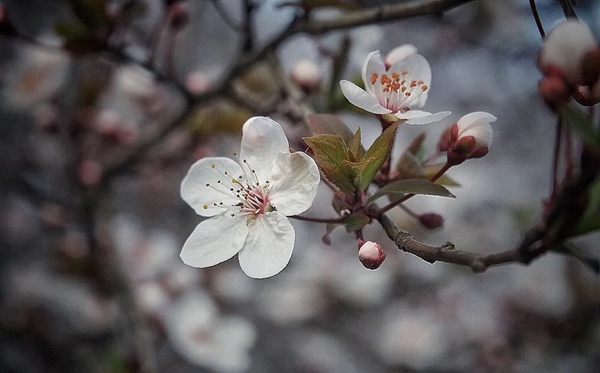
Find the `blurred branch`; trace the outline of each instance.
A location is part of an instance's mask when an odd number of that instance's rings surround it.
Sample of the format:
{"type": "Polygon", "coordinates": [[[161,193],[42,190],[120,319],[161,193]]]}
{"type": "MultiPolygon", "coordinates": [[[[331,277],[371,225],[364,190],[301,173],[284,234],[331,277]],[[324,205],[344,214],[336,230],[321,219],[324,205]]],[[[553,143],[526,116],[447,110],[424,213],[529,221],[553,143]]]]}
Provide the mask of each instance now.
{"type": "Polygon", "coordinates": [[[314,35],[331,31],[372,24],[392,21],[401,19],[442,13],[463,4],[475,0],[416,0],[418,1],[405,2],[389,5],[385,5],[358,11],[349,12],[342,16],[336,19],[315,21],[307,22],[304,26],[302,32],[314,35]]]}
{"type": "Polygon", "coordinates": [[[530,0],[530,5],[532,12],[534,18],[539,32],[542,38],[545,38],[545,33],[541,19],[536,6],[535,0],[530,0]]]}

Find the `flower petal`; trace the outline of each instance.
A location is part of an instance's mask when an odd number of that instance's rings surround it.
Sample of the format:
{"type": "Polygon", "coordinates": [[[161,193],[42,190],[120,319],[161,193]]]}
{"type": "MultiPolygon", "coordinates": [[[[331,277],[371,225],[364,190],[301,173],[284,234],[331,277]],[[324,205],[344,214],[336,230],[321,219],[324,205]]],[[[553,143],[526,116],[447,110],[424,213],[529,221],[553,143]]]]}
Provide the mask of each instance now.
{"type": "Polygon", "coordinates": [[[362,70],[362,78],[365,85],[366,91],[372,95],[373,93],[371,77],[375,72],[379,78],[386,72],[386,68],[381,58],[379,51],[374,51],[369,54],[365,60],[362,70]]]}
{"type": "Polygon", "coordinates": [[[229,210],[228,212],[215,216],[200,223],[195,229],[185,243],[180,256],[184,263],[190,266],[200,268],[204,268],[216,265],[229,259],[241,250],[248,235],[248,229],[246,225],[247,219],[242,216],[231,217],[229,210]]]}
{"type": "Polygon", "coordinates": [[[183,199],[195,210],[198,215],[208,217],[216,215],[223,212],[223,207],[215,207],[214,204],[225,206],[233,206],[240,202],[229,190],[224,184],[229,184],[228,176],[223,173],[227,172],[230,175],[238,175],[242,174],[242,169],[236,162],[228,158],[220,157],[207,157],[199,160],[191,166],[186,176],[182,182],[180,191],[183,199]],[[221,184],[217,183],[220,179],[223,183],[221,184]]]}
{"type": "Polygon", "coordinates": [[[320,181],[320,174],[315,161],[306,154],[301,152],[287,154],[282,154],[277,157],[271,176],[271,189],[270,193],[271,203],[281,214],[288,216],[300,214],[309,209],[316,195],[318,186],[320,181]]]}
{"type": "Polygon", "coordinates": [[[401,60],[392,65],[389,70],[391,72],[396,72],[400,74],[405,71],[409,72],[406,78],[409,81],[415,80],[416,81],[423,81],[425,85],[430,86],[432,77],[431,69],[429,64],[425,57],[421,55],[417,54],[412,54],[401,60]]]}
{"type": "Polygon", "coordinates": [[[273,120],[267,117],[252,117],[243,125],[243,133],[240,156],[241,159],[247,161],[248,165],[254,170],[261,185],[269,179],[271,170],[277,156],[282,153],[289,153],[289,143],[280,125],[273,120]]]}
{"type": "Polygon", "coordinates": [[[238,256],[241,268],[249,277],[256,278],[265,278],[273,276],[282,271],[288,265],[294,247],[295,235],[294,229],[286,217],[277,211],[273,211],[259,217],[250,223],[249,228],[249,233],[244,246],[238,256]]]}
{"type": "Polygon", "coordinates": [[[459,135],[470,126],[482,123],[489,123],[494,122],[498,119],[493,115],[486,112],[478,111],[480,112],[473,112],[465,115],[458,120],[457,124],[459,131],[459,135]]]}
{"type": "Polygon", "coordinates": [[[387,55],[385,61],[385,65],[391,66],[409,56],[417,53],[417,48],[410,44],[405,44],[397,47],[391,50],[387,55]]]}
{"type": "Polygon", "coordinates": [[[393,112],[379,104],[375,97],[363,90],[353,83],[349,81],[343,80],[340,83],[341,88],[344,95],[348,100],[352,104],[362,109],[375,114],[385,114],[393,112]]]}
{"type": "Polygon", "coordinates": [[[451,114],[451,111],[446,111],[440,112],[433,114],[429,112],[418,110],[410,110],[404,113],[397,113],[396,117],[400,119],[407,119],[406,124],[413,125],[423,125],[433,123],[441,120],[445,118],[451,114]]]}

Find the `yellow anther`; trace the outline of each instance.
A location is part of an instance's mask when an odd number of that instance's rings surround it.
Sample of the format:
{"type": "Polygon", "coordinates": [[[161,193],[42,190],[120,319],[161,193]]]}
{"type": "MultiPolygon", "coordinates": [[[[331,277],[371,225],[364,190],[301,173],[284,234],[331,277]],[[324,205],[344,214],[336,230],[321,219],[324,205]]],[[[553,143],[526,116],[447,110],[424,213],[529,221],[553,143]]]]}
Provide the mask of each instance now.
{"type": "Polygon", "coordinates": [[[428,86],[427,85],[423,85],[421,88],[423,92],[427,91],[428,90],[428,86]]]}
{"type": "Polygon", "coordinates": [[[203,206],[203,210],[204,208],[205,210],[209,208],[208,207],[206,204],[203,206]]]}
{"type": "Polygon", "coordinates": [[[212,169],[216,168],[216,165],[215,164],[211,164],[211,168],[214,168],[212,169]]]}
{"type": "Polygon", "coordinates": [[[376,82],[378,78],[378,74],[377,73],[373,73],[371,78],[371,82],[373,86],[376,82]]]}

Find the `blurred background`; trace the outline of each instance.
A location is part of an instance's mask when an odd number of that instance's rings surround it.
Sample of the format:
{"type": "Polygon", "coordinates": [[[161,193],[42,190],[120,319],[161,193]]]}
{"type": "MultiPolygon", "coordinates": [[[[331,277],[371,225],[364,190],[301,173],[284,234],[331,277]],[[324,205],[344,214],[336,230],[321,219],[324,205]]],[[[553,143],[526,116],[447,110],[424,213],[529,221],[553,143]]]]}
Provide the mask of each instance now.
{"type": "MultiPolygon", "coordinates": [[[[38,0],[1,0],[0,59],[0,372],[88,372],[111,373],[148,372],[346,372],[597,372],[600,365],[600,278],[579,262],[556,254],[546,255],[529,266],[508,265],[476,275],[466,268],[440,263],[433,265],[397,250],[378,225],[368,226],[364,237],[380,243],[389,257],[380,269],[370,272],[357,261],[357,241],[340,227],[330,235],[331,245],[324,244],[325,225],[293,221],[297,234],[294,254],[288,268],[273,278],[258,281],[244,276],[236,259],[209,269],[192,269],[178,259],[183,242],[202,219],[179,198],[179,185],[192,162],[205,156],[226,156],[238,150],[242,123],[252,115],[269,115],[282,124],[293,145],[302,150],[301,137],[307,135],[291,93],[282,93],[282,81],[294,84],[300,101],[319,112],[335,112],[353,131],[360,127],[366,147],[381,133],[378,121],[351,108],[338,90],[339,78],[358,80],[364,59],[374,49],[385,54],[398,45],[412,43],[431,64],[434,79],[425,111],[452,110],[451,117],[426,127],[401,127],[393,156],[396,160],[413,139],[426,130],[428,151],[432,153],[443,130],[470,111],[486,111],[496,115],[494,143],[487,157],[467,162],[448,174],[462,186],[450,188],[457,198],[416,197],[406,204],[419,213],[436,212],[445,218],[444,228],[430,232],[401,210],[391,214],[397,224],[423,242],[438,245],[449,240],[465,251],[491,253],[513,248],[538,217],[543,200],[549,193],[555,118],[538,97],[536,60],[541,41],[527,1],[473,1],[438,16],[426,16],[310,36],[298,33],[282,42],[274,52],[284,76],[262,61],[237,74],[225,90],[220,83],[241,57],[262,49],[302,10],[286,1],[38,0]],[[308,81],[298,76],[302,59],[319,67],[308,81]]],[[[343,17],[349,10],[382,5],[385,1],[346,1],[311,11],[310,20],[343,17]]],[[[600,1],[577,1],[578,15],[600,35],[600,1]]],[[[565,18],[559,5],[553,0],[536,1],[546,30],[565,18]]],[[[322,187],[308,216],[334,217],[329,189],[322,187]]],[[[599,234],[578,238],[575,244],[597,256],[599,234]]]]}

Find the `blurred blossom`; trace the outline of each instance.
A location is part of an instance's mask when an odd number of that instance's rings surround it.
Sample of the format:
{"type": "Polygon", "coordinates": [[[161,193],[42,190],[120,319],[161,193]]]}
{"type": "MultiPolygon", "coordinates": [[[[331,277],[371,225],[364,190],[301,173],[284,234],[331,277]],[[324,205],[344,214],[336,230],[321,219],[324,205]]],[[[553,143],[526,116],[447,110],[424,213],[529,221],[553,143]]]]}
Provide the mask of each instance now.
{"type": "Polygon", "coordinates": [[[117,68],[114,73],[113,80],[118,90],[123,92],[132,99],[142,99],[151,96],[156,90],[156,84],[154,76],[151,72],[137,65],[124,65],[117,68]]]}
{"type": "Polygon", "coordinates": [[[257,306],[259,311],[263,316],[280,325],[301,323],[315,317],[324,311],[327,303],[325,295],[318,279],[312,278],[305,276],[294,276],[284,278],[277,283],[269,284],[261,289],[257,306]]]}
{"type": "Polygon", "coordinates": [[[449,337],[445,321],[435,312],[425,307],[415,308],[404,304],[389,309],[385,317],[379,321],[380,332],[378,351],[384,360],[393,365],[408,366],[414,369],[426,369],[439,364],[451,347],[453,343],[449,337]]]}
{"type": "Polygon", "coordinates": [[[249,303],[255,296],[256,291],[258,287],[256,283],[233,265],[226,265],[214,274],[213,282],[213,288],[217,296],[231,302],[245,303],[245,302],[249,303]]]}
{"type": "Polygon", "coordinates": [[[13,65],[8,68],[9,70],[4,73],[4,78],[2,91],[2,95],[6,98],[7,102],[19,108],[25,108],[49,99],[56,93],[65,82],[68,76],[70,65],[70,59],[66,53],[58,50],[31,46],[21,49],[13,65]]]}
{"type": "Polygon", "coordinates": [[[44,102],[36,105],[33,111],[33,119],[36,125],[40,130],[51,133],[56,131],[59,117],[58,111],[54,105],[44,102]]]}
{"type": "Polygon", "coordinates": [[[311,60],[307,59],[302,59],[295,64],[293,69],[291,72],[291,76],[295,83],[303,89],[307,91],[312,91],[318,88],[322,82],[323,76],[322,72],[317,64],[311,60]]]}
{"type": "Polygon", "coordinates": [[[186,78],[185,84],[187,89],[193,94],[198,95],[204,93],[210,89],[212,84],[210,79],[208,75],[201,71],[193,71],[188,74],[186,78]]]}
{"type": "Polygon", "coordinates": [[[363,308],[379,305],[388,300],[392,289],[393,281],[393,274],[391,270],[366,271],[362,265],[357,261],[355,256],[346,256],[338,258],[338,262],[330,267],[330,273],[328,273],[328,283],[334,295],[355,306],[363,308]]]}
{"type": "Polygon", "coordinates": [[[526,268],[520,267],[512,269],[516,272],[512,275],[512,291],[506,295],[513,301],[525,308],[546,315],[559,317],[564,316],[570,311],[575,301],[575,297],[569,285],[568,279],[566,275],[565,258],[555,255],[549,255],[534,262],[526,268]]]}
{"type": "Polygon", "coordinates": [[[257,332],[253,324],[242,318],[236,317],[222,317],[213,301],[204,291],[194,291],[186,294],[176,300],[169,310],[166,317],[167,334],[175,350],[189,362],[198,365],[220,372],[232,373],[245,371],[251,363],[249,352],[256,340],[257,332]]]}
{"type": "Polygon", "coordinates": [[[393,49],[386,55],[385,60],[385,65],[388,69],[396,63],[402,61],[407,57],[414,54],[418,51],[416,47],[410,44],[405,44],[397,47],[393,49]]]}
{"type": "Polygon", "coordinates": [[[146,315],[160,315],[161,313],[170,302],[170,298],[161,285],[155,281],[148,281],[140,283],[136,286],[135,291],[137,301],[140,308],[146,315]]]}

